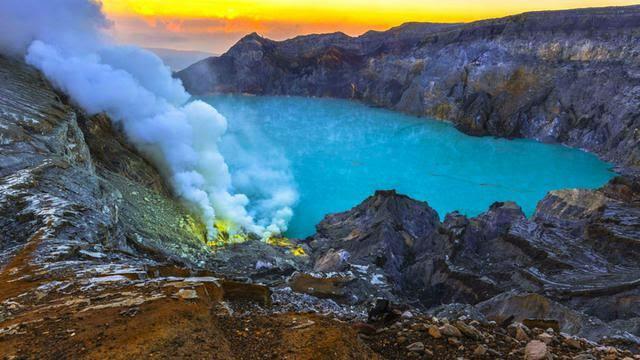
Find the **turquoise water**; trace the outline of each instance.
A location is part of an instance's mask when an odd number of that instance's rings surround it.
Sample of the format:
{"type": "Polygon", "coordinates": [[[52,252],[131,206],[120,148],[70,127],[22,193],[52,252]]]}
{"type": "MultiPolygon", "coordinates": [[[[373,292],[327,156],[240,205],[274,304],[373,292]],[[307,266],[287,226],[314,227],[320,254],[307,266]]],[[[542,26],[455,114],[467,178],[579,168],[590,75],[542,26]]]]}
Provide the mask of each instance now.
{"type": "MultiPolygon", "coordinates": [[[[300,238],[313,234],[317,223],[328,213],[345,211],[358,204],[378,189],[395,189],[416,199],[427,201],[442,216],[454,210],[473,216],[485,211],[495,201],[515,200],[528,215],[532,215],[537,203],[549,190],[567,188],[597,188],[614,176],[610,165],[585,152],[556,145],[543,144],[528,140],[508,140],[489,137],[470,137],[458,131],[449,123],[409,116],[386,110],[371,108],[351,101],[292,97],[259,97],[226,95],[204,98],[228,119],[229,131],[224,140],[238,142],[248,150],[263,154],[265,162],[278,157],[280,163],[286,158],[300,196],[287,236],[300,238]]],[[[232,147],[221,146],[233,172],[235,151],[232,147]]]]}

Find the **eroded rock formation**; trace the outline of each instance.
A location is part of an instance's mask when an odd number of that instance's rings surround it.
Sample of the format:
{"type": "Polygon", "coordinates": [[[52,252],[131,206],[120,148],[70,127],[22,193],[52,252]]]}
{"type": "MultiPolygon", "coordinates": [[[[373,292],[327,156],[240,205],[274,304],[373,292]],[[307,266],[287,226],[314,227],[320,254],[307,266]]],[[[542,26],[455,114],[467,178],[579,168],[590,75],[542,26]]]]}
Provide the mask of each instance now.
{"type": "Polygon", "coordinates": [[[327,216],[318,226],[318,232],[310,242],[316,263],[323,262],[326,254],[341,253],[348,260],[333,272],[349,266],[379,268],[384,271],[384,279],[408,300],[412,299],[427,308],[454,303],[477,304],[480,312],[497,321],[522,321],[527,318],[554,319],[560,322],[560,330],[596,340],[604,336],[619,336],[636,342],[640,333],[625,333],[624,323],[634,323],[640,316],[640,290],[638,256],[640,249],[640,201],[640,182],[619,176],[598,191],[564,190],[551,192],[541,201],[533,217],[528,220],[515,203],[495,203],[484,213],[471,219],[455,212],[448,214],[443,223],[427,203],[419,202],[391,191],[380,191],[350,211],[327,216]],[[618,331],[608,323],[624,325],[618,331]]]}

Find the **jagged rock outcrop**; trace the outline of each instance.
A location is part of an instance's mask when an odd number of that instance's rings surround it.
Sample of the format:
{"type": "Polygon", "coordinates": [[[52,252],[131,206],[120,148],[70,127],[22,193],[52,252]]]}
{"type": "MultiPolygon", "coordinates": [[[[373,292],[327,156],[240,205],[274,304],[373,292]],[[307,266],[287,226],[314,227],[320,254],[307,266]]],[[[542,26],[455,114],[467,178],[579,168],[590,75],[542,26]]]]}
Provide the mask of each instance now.
{"type": "Polygon", "coordinates": [[[340,33],[304,36],[280,42],[265,39],[254,33],[243,38],[224,55],[203,60],[178,73],[188,90],[195,94],[218,92],[235,92],[255,94],[321,96],[355,99],[371,104],[418,115],[450,120],[461,130],[469,134],[532,138],[547,142],[561,143],[591,151],[620,166],[621,171],[637,172],[640,165],[640,118],[637,110],[640,106],[640,6],[528,13],[501,19],[481,21],[467,24],[408,24],[383,32],[372,32],[353,38],[340,33]]]}
{"type": "Polygon", "coordinates": [[[437,231],[440,223],[437,213],[432,209],[405,196],[398,195],[393,191],[378,191],[375,195],[365,200],[362,204],[347,212],[329,215],[317,225],[317,232],[310,244],[314,254],[319,255],[334,250],[346,251],[351,264],[366,265],[375,265],[383,269],[393,284],[400,284],[407,260],[422,252],[445,252],[438,247],[445,245],[437,231]]]}
{"type": "Polygon", "coordinates": [[[391,191],[380,191],[350,211],[327,216],[319,225],[310,243],[317,264],[329,253],[344,253],[346,266],[356,267],[369,266],[382,269],[386,278],[403,297],[414,300],[428,308],[451,303],[480,304],[477,309],[488,317],[497,319],[556,318],[564,331],[595,339],[606,335],[638,342],[640,333],[625,333],[633,324],[614,331],[610,324],[640,317],[640,291],[638,253],[640,249],[640,209],[638,180],[618,177],[602,188],[594,191],[580,190],[554,191],[541,200],[533,217],[528,220],[515,203],[495,203],[484,213],[471,219],[455,212],[447,215],[443,223],[427,203],[416,201],[391,191]]]}

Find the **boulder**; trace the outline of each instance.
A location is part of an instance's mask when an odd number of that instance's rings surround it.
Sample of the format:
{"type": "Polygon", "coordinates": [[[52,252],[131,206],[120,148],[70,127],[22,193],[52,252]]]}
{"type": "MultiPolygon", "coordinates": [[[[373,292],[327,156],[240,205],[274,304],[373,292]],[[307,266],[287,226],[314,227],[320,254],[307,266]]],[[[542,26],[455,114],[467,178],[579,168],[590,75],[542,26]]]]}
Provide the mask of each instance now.
{"type": "Polygon", "coordinates": [[[439,328],[440,333],[443,335],[450,337],[454,337],[459,338],[463,336],[461,331],[456,327],[450,324],[445,324],[439,328]]]}
{"type": "Polygon", "coordinates": [[[435,239],[441,236],[436,232],[440,224],[437,213],[425,203],[415,201],[394,191],[377,191],[374,195],[368,198],[361,204],[347,212],[329,215],[318,224],[316,233],[310,242],[311,247],[316,255],[316,264],[325,259],[331,253],[350,253],[349,261],[353,264],[376,266],[383,269],[393,285],[398,286],[402,283],[403,269],[413,254],[425,248],[444,245],[435,239]]]}
{"type": "MultiPolygon", "coordinates": [[[[478,309],[489,319],[503,324],[506,320],[521,322],[527,319],[545,319],[545,322],[527,322],[532,325],[544,326],[557,324],[560,331],[589,339],[598,340],[605,336],[618,336],[635,342],[633,335],[613,328],[594,316],[590,316],[572,309],[557,302],[538,294],[511,292],[507,292],[477,305],[478,309]]],[[[556,326],[548,326],[552,329],[556,326]]]]}
{"type": "Polygon", "coordinates": [[[424,343],[420,342],[416,342],[411,344],[406,347],[407,350],[413,352],[424,352],[425,348],[425,347],[424,343]]]}
{"type": "Polygon", "coordinates": [[[329,251],[320,257],[315,261],[314,267],[314,271],[319,272],[339,272],[345,270],[348,266],[347,260],[348,260],[350,256],[348,252],[344,250],[335,251],[334,249],[329,249],[329,251]]]}
{"type": "Polygon", "coordinates": [[[297,292],[304,293],[320,298],[343,299],[346,295],[347,292],[346,287],[353,279],[348,277],[340,276],[319,278],[312,275],[298,272],[289,277],[288,283],[292,290],[297,292]]]}
{"type": "Polygon", "coordinates": [[[551,359],[552,357],[547,346],[544,342],[537,340],[532,340],[526,345],[524,359],[527,360],[536,360],[551,359]]]}
{"type": "Polygon", "coordinates": [[[438,339],[442,337],[442,333],[441,333],[439,328],[435,325],[430,325],[428,328],[428,332],[430,336],[436,339],[438,339]]]}

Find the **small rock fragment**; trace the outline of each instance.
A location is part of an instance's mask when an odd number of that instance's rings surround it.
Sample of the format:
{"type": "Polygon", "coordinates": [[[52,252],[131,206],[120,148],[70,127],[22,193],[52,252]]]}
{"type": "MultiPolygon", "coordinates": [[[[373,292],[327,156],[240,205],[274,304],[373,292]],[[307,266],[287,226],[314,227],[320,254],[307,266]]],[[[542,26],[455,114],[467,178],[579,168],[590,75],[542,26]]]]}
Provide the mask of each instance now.
{"type": "Polygon", "coordinates": [[[425,348],[425,347],[424,343],[420,342],[416,342],[407,346],[406,348],[408,351],[417,352],[424,352],[425,348]]]}
{"type": "Polygon", "coordinates": [[[455,327],[463,334],[468,337],[474,339],[479,340],[483,338],[482,333],[474,327],[465,323],[462,321],[456,321],[455,323],[455,327]]]}
{"type": "Polygon", "coordinates": [[[479,344],[475,349],[473,353],[476,356],[483,356],[487,353],[487,349],[485,345],[479,344]]]}
{"type": "Polygon", "coordinates": [[[531,332],[529,328],[525,325],[521,323],[513,323],[509,325],[507,329],[510,336],[520,341],[529,341],[529,335],[531,332]]]}
{"type": "Polygon", "coordinates": [[[537,339],[545,343],[545,344],[549,344],[552,342],[554,338],[551,334],[544,332],[537,336],[537,339]]]}
{"type": "Polygon", "coordinates": [[[303,329],[311,326],[315,324],[315,322],[311,320],[309,320],[305,323],[304,323],[291,327],[291,329],[303,329]]]}
{"type": "Polygon", "coordinates": [[[537,340],[532,340],[526,345],[525,349],[524,360],[541,360],[549,358],[549,352],[547,346],[544,342],[537,340]]]}
{"type": "Polygon", "coordinates": [[[566,345],[575,349],[580,350],[583,348],[582,342],[578,339],[574,337],[569,336],[565,336],[563,340],[563,341],[566,345]]]}
{"type": "Polygon", "coordinates": [[[442,337],[442,335],[438,327],[434,325],[430,325],[428,329],[428,332],[430,336],[436,339],[438,339],[442,337]]]}
{"type": "Polygon", "coordinates": [[[527,334],[523,328],[523,327],[518,326],[515,331],[515,337],[517,340],[525,342],[530,340],[529,336],[527,334]]]}
{"type": "Polygon", "coordinates": [[[405,319],[409,319],[414,317],[413,313],[410,311],[406,311],[401,314],[401,318],[405,319]]]}
{"type": "Polygon", "coordinates": [[[184,300],[189,300],[198,298],[197,292],[195,290],[191,289],[180,289],[176,294],[176,296],[184,300]]]}
{"type": "Polygon", "coordinates": [[[440,333],[446,336],[453,337],[462,337],[462,334],[459,329],[452,325],[449,324],[445,324],[439,328],[440,333]]]}
{"type": "Polygon", "coordinates": [[[428,359],[429,358],[430,358],[434,356],[433,350],[432,352],[430,349],[425,348],[424,353],[428,359]]]}
{"type": "Polygon", "coordinates": [[[577,355],[572,358],[574,360],[596,360],[596,356],[595,358],[592,354],[586,353],[582,353],[577,355]]]}

